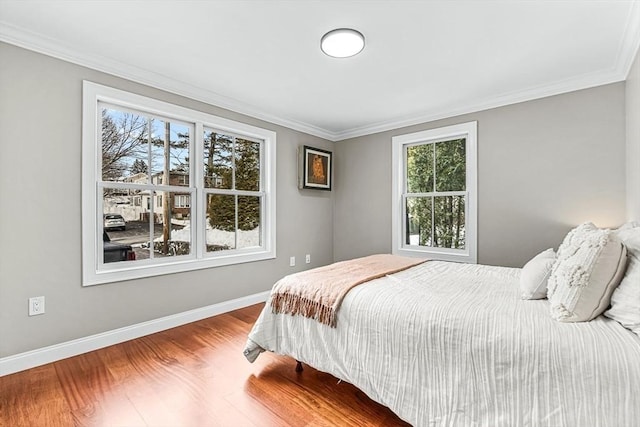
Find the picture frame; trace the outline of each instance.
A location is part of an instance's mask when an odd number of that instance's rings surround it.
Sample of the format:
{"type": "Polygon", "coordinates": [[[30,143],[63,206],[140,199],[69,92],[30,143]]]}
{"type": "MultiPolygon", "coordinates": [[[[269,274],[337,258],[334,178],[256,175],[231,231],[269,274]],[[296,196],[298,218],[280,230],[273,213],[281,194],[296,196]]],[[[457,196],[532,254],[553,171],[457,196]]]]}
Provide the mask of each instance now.
{"type": "Polygon", "coordinates": [[[299,148],[299,180],[298,185],[300,189],[313,189],[331,191],[332,187],[332,152],[314,147],[304,145],[299,148]]]}

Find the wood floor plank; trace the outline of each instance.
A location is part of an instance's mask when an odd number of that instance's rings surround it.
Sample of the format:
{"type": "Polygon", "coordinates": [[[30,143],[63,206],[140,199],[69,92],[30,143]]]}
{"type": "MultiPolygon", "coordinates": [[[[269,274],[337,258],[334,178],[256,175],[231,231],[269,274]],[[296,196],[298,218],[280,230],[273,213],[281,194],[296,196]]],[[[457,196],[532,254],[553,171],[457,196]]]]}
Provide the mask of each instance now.
{"type": "Polygon", "coordinates": [[[248,427],[329,426],[408,426],[387,408],[374,402],[352,385],[338,381],[335,377],[308,367],[301,373],[295,372],[295,360],[265,352],[252,364],[241,355],[247,335],[264,304],[252,306],[22,372],[0,378],[0,427],[63,426],[164,426],[207,427],[244,426],[248,427]]]}
{"type": "Polygon", "coordinates": [[[20,373],[0,377],[0,426],[13,427],[25,427],[38,426],[65,427],[74,425],[72,413],[60,385],[53,365],[49,364],[29,370],[28,374],[20,373]]]}
{"type": "Polygon", "coordinates": [[[75,426],[130,425],[146,425],[135,407],[127,397],[117,385],[107,366],[102,361],[98,352],[91,352],[54,363],[59,382],[70,408],[75,426]]]}
{"type": "Polygon", "coordinates": [[[241,310],[237,310],[227,313],[225,313],[229,316],[234,317],[239,320],[250,326],[252,326],[262,310],[263,304],[258,304],[245,308],[241,310]]]}

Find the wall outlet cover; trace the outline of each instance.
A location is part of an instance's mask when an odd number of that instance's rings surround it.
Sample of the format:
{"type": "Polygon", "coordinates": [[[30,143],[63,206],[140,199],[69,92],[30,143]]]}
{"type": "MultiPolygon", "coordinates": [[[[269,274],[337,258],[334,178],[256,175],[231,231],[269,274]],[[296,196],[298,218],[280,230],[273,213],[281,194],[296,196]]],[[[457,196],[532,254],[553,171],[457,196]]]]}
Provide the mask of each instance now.
{"type": "Polygon", "coordinates": [[[45,298],[43,295],[38,297],[33,297],[29,298],[29,316],[33,316],[43,314],[45,313],[45,298]]]}

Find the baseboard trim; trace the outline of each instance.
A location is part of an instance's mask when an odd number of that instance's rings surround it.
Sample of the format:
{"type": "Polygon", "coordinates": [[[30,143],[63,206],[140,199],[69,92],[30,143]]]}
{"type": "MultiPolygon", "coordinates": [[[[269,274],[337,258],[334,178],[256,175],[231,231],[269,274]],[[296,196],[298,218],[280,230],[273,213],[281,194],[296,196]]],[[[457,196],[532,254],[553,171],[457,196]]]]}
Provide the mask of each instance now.
{"type": "Polygon", "coordinates": [[[53,362],[116,344],[207,318],[266,301],[270,291],[255,294],[172,315],[105,332],[37,349],[6,357],[0,359],[0,377],[53,362]]]}

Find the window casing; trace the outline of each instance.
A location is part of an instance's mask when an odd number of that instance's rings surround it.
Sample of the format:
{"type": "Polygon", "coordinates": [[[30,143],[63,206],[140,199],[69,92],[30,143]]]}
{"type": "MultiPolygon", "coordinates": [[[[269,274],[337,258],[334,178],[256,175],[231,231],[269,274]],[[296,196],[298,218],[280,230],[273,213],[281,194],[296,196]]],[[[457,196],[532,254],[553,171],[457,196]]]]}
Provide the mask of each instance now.
{"type": "Polygon", "coordinates": [[[392,137],[393,174],[392,179],[392,252],[399,255],[425,257],[434,259],[477,263],[477,121],[392,137]]]}
{"type": "Polygon", "coordinates": [[[83,252],[83,286],[275,258],[275,155],[276,133],[267,130],[85,81],[83,88],[83,203],[82,226],[83,252]],[[222,168],[232,179],[229,188],[211,188],[210,182],[222,184],[222,177],[208,178],[211,144],[206,137],[214,128],[217,134],[232,138],[232,145],[217,144],[219,159],[231,158],[227,168],[222,168]],[[105,213],[120,213],[126,220],[126,227],[102,219],[105,213]],[[129,246],[127,257],[114,258],[114,250],[129,246]],[[234,203],[208,203],[214,195],[224,202],[234,203]]]}

